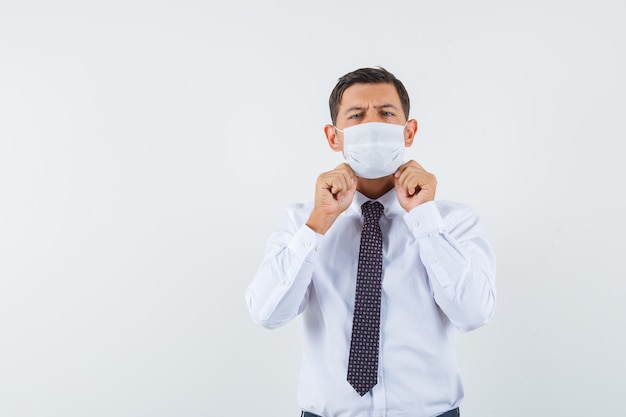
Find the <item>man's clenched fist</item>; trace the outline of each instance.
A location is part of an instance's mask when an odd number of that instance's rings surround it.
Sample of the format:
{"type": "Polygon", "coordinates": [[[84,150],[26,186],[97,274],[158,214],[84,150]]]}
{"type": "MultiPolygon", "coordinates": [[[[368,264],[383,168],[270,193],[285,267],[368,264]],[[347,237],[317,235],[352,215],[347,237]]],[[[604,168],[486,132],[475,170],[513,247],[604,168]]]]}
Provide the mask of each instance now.
{"type": "Polygon", "coordinates": [[[320,174],[316,183],[314,208],[306,224],[314,231],[321,234],[325,234],[332,225],[339,215],[349,207],[354,197],[356,189],[356,176],[348,164],[342,163],[333,170],[320,174]]]}
{"type": "Polygon", "coordinates": [[[394,183],[399,203],[407,212],[421,204],[434,200],[437,183],[436,178],[433,174],[428,172],[419,164],[416,161],[412,160],[400,166],[394,176],[394,183]]]}

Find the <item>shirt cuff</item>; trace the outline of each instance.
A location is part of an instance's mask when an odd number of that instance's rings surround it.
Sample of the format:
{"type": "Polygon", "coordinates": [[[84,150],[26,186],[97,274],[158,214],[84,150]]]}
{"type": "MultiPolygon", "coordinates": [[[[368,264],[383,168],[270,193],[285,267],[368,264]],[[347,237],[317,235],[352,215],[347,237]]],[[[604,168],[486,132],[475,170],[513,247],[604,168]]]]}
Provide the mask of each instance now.
{"type": "Polygon", "coordinates": [[[446,227],[434,201],[429,201],[414,208],[409,212],[404,215],[404,219],[409,229],[417,239],[423,238],[436,233],[446,231],[446,227]]]}
{"type": "Polygon", "coordinates": [[[324,238],[324,236],[315,232],[309,227],[306,225],[301,226],[293,236],[288,245],[288,247],[294,254],[298,258],[308,261],[313,261],[320,249],[324,238]]]}

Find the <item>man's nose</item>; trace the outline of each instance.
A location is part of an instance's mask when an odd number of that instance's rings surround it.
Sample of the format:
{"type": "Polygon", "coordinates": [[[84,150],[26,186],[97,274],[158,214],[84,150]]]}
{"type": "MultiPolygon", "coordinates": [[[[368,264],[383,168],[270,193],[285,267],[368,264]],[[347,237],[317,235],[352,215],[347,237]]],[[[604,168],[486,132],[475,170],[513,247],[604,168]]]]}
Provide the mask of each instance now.
{"type": "Polygon", "coordinates": [[[362,123],[376,122],[380,122],[383,121],[381,115],[377,112],[376,111],[372,112],[368,111],[364,116],[362,120],[362,123]]]}

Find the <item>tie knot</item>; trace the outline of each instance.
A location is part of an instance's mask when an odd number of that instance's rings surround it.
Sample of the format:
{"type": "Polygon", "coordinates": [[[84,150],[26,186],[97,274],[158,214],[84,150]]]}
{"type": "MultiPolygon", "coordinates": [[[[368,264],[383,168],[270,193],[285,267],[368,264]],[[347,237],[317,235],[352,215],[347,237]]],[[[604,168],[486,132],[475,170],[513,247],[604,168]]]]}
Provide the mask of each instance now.
{"type": "Polygon", "coordinates": [[[374,222],[378,222],[384,210],[383,206],[380,202],[374,201],[368,201],[362,205],[362,211],[365,223],[374,222]]]}

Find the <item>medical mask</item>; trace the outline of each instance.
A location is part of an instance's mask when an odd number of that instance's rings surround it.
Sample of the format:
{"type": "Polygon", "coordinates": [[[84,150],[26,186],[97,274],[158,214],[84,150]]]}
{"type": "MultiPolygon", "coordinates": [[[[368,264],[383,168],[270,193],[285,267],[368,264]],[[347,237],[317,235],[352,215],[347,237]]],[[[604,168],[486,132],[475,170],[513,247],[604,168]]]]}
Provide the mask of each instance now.
{"type": "Polygon", "coordinates": [[[344,144],[343,151],[346,161],[358,177],[369,179],[381,178],[394,173],[402,165],[405,145],[404,136],[405,126],[387,123],[375,122],[370,122],[352,126],[341,130],[335,127],[338,131],[343,132],[344,138],[344,144]]]}

